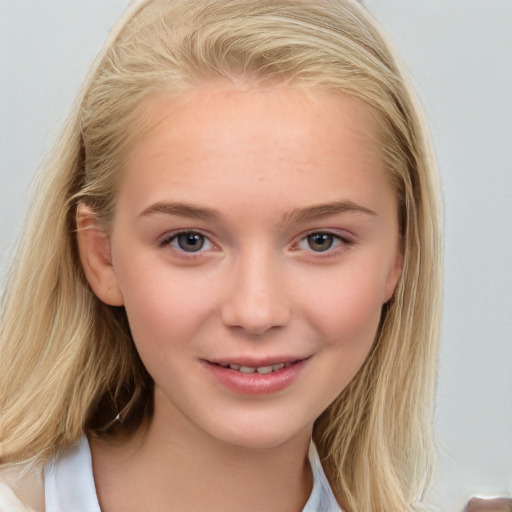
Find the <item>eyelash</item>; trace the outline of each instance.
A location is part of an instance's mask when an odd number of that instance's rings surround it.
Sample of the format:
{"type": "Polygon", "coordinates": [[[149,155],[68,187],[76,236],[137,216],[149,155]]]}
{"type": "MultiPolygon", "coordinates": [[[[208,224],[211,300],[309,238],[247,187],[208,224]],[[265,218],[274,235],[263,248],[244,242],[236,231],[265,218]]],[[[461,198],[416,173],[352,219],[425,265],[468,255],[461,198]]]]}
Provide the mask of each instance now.
{"type": "Polygon", "coordinates": [[[211,240],[209,236],[197,230],[189,229],[191,230],[183,230],[174,232],[168,235],[159,242],[159,246],[163,248],[171,246],[175,251],[178,254],[183,257],[190,258],[195,258],[200,257],[201,253],[205,252],[206,250],[210,250],[216,246],[211,240]],[[174,241],[179,245],[179,237],[187,235],[190,236],[197,236],[202,237],[203,243],[197,251],[186,251],[181,247],[173,245],[174,241]],[[205,243],[209,245],[205,250],[204,248],[205,243]]]}
{"type": "MultiPolygon", "coordinates": [[[[337,232],[333,232],[328,230],[318,230],[307,233],[301,237],[297,243],[293,245],[292,250],[302,250],[309,252],[317,257],[325,258],[333,256],[339,252],[336,250],[339,246],[343,246],[349,248],[354,245],[354,241],[350,238],[342,235],[337,232]],[[314,251],[309,244],[309,250],[300,246],[303,242],[308,243],[308,238],[319,235],[331,237],[332,243],[324,250],[314,251]]],[[[168,235],[157,244],[163,248],[171,246],[180,257],[191,259],[201,257],[202,253],[217,247],[209,236],[200,231],[199,230],[183,230],[174,232],[168,235]],[[179,237],[185,235],[202,237],[203,243],[197,251],[187,251],[180,247],[172,244],[175,242],[179,245],[179,237]],[[208,244],[208,247],[205,249],[203,244],[208,244]]]]}
{"type": "Polygon", "coordinates": [[[345,235],[340,234],[339,232],[335,232],[328,230],[316,230],[308,233],[301,237],[298,243],[293,246],[294,250],[304,250],[312,254],[317,258],[325,258],[334,257],[339,254],[339,249],[345,248],[346,249],[354,245],[354,240],[345,235]],[[311,247],[307,240],[316,235],[323,235],[331,238],[332,242],[324,251],[314,251],[311,247]],[[303,249],[299,246],[303,243],[309,244],[309,249],[303,249]]]}

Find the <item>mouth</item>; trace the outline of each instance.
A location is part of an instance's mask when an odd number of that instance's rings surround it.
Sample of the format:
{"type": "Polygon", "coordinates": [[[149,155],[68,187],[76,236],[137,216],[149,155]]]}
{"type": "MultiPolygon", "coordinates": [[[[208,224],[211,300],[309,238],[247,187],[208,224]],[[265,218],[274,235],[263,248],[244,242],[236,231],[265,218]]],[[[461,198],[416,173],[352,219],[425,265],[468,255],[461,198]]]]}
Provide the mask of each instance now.
{"type": "Polygon", "coordinates": [[[302,358],[275,358],[271,360],[239,359],[213,361],[203,360],[203,365],[215,380],[233,392],[244,395],[267,395],[279,392],[291,385],[299,376],[307,365],[312,356],[302,358]]]}
{"type": "Polygon", "coordinates": [[[267,374],[272,373],[291,366],[303,360],[298,358],[297,360],[290,362],[284,362],[272,364],[267,364],[260,366],[251,366],[238,364],[216,363],[212,363],[224,368],[226,368],[245,374],[252,374],[256,373],[261,374],[267,374]]]}

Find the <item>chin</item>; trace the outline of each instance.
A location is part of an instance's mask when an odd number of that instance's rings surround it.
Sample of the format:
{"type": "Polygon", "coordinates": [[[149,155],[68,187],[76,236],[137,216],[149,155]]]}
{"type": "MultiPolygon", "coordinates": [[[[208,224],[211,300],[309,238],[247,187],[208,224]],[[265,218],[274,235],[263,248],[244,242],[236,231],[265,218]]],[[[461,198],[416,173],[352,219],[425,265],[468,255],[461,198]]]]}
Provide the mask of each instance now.
{"type": "Polygon", "coordinates": [[[210,433],[220,441],[233,446],[253,450],[263,450],[274,449],[284,445],[290,442],[300,442],[304,440],[309,440],[312,434],[312,424],[305,428],[299,430],[295,429],[278,429],[276,424],[271,422],[266,422],[267,428],[248,428],[246,425],[239,428],[219,431],[210,433]]]}

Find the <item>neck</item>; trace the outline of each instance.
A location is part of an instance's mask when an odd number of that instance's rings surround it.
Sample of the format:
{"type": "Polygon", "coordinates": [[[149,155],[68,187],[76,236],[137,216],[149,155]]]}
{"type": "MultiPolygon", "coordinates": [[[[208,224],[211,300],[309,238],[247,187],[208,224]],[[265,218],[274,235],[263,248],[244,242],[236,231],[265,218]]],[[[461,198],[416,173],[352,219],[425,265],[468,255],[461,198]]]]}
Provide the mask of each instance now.
{"type": "Polygon", "coordinates": [[[109,445],[100,441],[91,442],[94,476],[101,509],[105,512],[125,512],[145,510],[230,512],[266,512],[271,509],[286,512],[300,512],[304,506],[312,490],[312,475],[307,459],[310,434],[304,432],[280,445],[272,448],[250,448],[238,446],[216,439],[184,421],[170,422],[155,409],[155,416],[148,430],[135,436],[123,445],[109,445]]]}

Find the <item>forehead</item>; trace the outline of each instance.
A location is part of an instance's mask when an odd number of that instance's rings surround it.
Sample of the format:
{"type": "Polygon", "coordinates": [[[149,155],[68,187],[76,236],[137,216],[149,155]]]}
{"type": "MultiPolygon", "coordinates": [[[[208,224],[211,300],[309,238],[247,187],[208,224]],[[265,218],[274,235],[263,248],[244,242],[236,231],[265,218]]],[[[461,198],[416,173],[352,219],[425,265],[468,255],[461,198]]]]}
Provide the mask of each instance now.
{"type": "Polygon", "coordinates": [[[306,201],[316,191],[323,196],[331,189],[334,196],[353,185],[377,190],[385,185],[386,177],[381,156],[377,124],[371,112],[361,101],[349,96],[318,89],[283,86],[261,89],[222,84],[209,84],[174,97],[163,94],[146,99],[140,111],[147,130],[133,145],[127,155],[121,180],[121,192],[127,183],[141,181],[131,189],[141,194],[146,186],[149,195],[187,188],[196,199],[204,202],[211,194],[213,185],[218,189],[222,183],[249,198],[256,189],[255,184],[267,183],[269,187],[281,187],[282,194],[294,188],[296,201],[306,201]]]}
{"type": "Polygon", "coordinates": [[[380,151],[379,124],[373,111],[359,99],[351,96],[318,88],[280,85],[269,87],[253,87],[246,82],[212,82],[177,94],[159,93],[147,97],[137,108],[138,114],[132,127],[136,133],[126,157],[133,158],[140,154],[140,149],[143,144],[149,153],[152,145],[156,146],[162,136],[181,144],[194,144],[218,141],[223,137],[229,137],[234,141],[246,135],[267,140],[270,147],[284,147],[302,137],[314,138],[321,132],[329,139],[338,137],[337,143],[344,148],[346,155],[350,154],[350,146],[355,144],[372,160],[380,151]]]}

